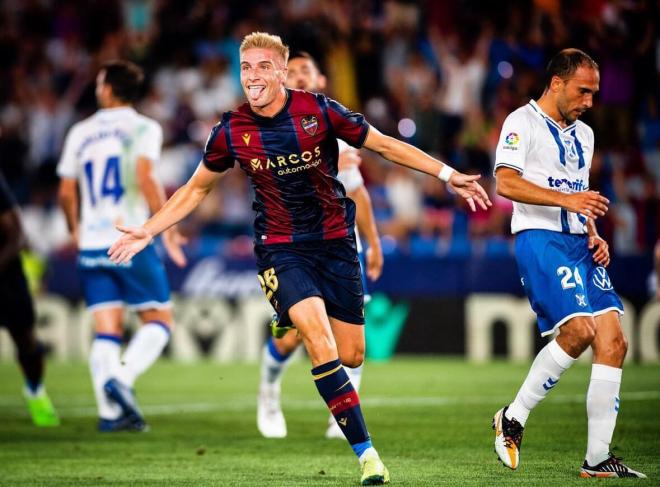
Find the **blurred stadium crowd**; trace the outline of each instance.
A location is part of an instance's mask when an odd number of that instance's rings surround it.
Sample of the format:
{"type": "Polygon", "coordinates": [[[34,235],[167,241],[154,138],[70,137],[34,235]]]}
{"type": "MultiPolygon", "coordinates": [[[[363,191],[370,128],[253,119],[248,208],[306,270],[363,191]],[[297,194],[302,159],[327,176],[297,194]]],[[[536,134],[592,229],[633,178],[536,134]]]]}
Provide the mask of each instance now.
{"type": "MultiPolygon", "coordinates": [[[[44,257],[69,246],[65,222],[56,204],[56,165],[67,129],[96,110],[93,81],[99,65],[112,58],[129,58],[146,69],[147,81],[138,110],[162,123],[166,140],[158,173],[170,192],[186,181],[199,160],[207,134],[222,112],[242,102],[238,65],[238,45],[244,35],[257,29],[279,34],[294,50],[306,50],[317,58],[329,79],[329,93],[348,107],[364,112],[370,122],[384,132],[404,139],[466,171],[483,173],[485,185],[493,195],[492,160],[502,122],[508,113],[542,93],[544,67],[550,56],[566,46],[583,48],[600,64],[601,84],[595,107],[583,119],[595,129],[596,143],[590,186],[604,193],[612,202],[608,216],[598,221],[601,232],[610,242],[616,255],[648,253],[660,236],[660,49],[657,2],[626,0],[547,0],[496,2],[463,1],[291,0],[264,1],[158,0],[5,0],[0,7],[0,164],[23,208],[24,222],[32,247],[44,257]]],[[[496,196],[491,211],[470,213],[456,203],[443,184],[399,168],[363,150],[362,172],[373,200],[385,251],[425,255],[510,254],[510,203],[496,196]]],[[[238,171],[231,171],[204,204],[182,227],[200,251],[249,254],[252,214],[247,179],[238,171]]]]}

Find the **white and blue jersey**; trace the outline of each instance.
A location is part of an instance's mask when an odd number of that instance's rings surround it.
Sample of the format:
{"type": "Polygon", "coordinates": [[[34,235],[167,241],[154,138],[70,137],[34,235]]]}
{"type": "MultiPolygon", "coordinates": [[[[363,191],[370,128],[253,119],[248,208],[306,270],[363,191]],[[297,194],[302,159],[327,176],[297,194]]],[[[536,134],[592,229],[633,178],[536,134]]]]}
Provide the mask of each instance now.
{"type": "MultiPolygon", "coordinates": [[[[516,237],[516,257],[523,286],[532,306],[538,317],[538,325],[542,335],[548,335],[574,316],[594,316],[613,310],[623,313],[623,305],[613,288],[605,267],[596,265],[589,250],[585,217],[559,207],[526,204],[514,201],[511,228],[516,237]]],[[[496,152],[495,171],[503,167],[514,169],[519,172],[522,178],[540,187],[570,194],[589,190],[589,174],[594,148],[594,138],[592,129],[579,120],[564,129],[543,112],[534,100],[509,115],[503,125],[496,152]]]]}
{"type": "Polygon", "coordinates": [[[156,163],[161,156],[162,130],[157,122],[137,113],[132,107],[101,109],[90,117],[74,125],[67,135],[56,173],[62,178],[76,179],[80,193],[80,243],[79,268],[88,308],[126,304],[138,310],[169,306],[169,289],[163,265],[152,246],[133,258],[128,265],[118,266],[109,261],[104,253],[121,235],[115,225],[140,226],[148,219],[149,209],[137,182],[137,160],[144,157],[156,163]]]}

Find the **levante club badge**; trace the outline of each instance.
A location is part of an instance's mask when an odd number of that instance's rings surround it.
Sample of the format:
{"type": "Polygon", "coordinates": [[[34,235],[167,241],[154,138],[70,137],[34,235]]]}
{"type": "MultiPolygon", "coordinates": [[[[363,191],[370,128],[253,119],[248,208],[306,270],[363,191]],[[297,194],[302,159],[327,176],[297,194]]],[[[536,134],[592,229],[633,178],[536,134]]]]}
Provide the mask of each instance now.
{"type": "Polygon", "coordinates": [[[316,117],[312,115],[305,117],[301,119],[301,125],[305,132],[312,136],[316,134],[318,127],[318,121],[316,117]]]}

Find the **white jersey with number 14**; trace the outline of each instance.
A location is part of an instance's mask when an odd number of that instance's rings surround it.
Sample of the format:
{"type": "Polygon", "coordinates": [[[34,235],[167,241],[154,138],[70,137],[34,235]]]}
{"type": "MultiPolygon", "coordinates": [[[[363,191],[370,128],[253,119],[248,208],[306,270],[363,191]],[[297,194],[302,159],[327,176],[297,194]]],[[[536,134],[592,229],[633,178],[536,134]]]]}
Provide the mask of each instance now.
{"type": "Polygon", "coordinates": [[[141,226],[149,215],[148,206],[140,191],[136,178],[137,161],[141,156],[155,163],[160,157],[162,138],[162,129],[156,121],[139,114],[129,106],[111,109],[103,109],[72,127],[67,136],[57,172],[60,177],[78,179],[80,191],[80,250],[107,249],[121,235],[114,227],[118,224],[130,226],[141,226]]]}

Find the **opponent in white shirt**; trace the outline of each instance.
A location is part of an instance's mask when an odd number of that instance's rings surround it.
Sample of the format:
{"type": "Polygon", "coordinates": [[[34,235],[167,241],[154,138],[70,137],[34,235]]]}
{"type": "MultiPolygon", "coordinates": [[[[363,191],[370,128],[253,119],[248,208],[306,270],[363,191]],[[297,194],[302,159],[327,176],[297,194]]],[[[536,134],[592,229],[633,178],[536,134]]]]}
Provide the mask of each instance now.
{"type": "Polygon", "coordinates": [[[596,234],[594,219],[605,214],[609,200],[589,189],[589,171],[594,148],[593,131],[577,118],[591,107],[599,85],[598,65],[586,54],[576,49],[565,49],[553,58],[547,67],[545,92],[537,102],[533,101],[510,114],[503,126],[496,154],[495,169],[498,193],[514,201],[512,230],[516,235],[516,257],[523,287],[538,318],[538,326],[543,336],[558,331],[558,336],[540,351],[514,401],[494,414],[493,425],[496,433],[495,449],[501,461],[511,469],[517,469],[524,427],[530,412],[558,382],[562,373],[590,346],[594,351],[591,379],[587,395],[588,436],[587,451],[580,475],[584,477],[641,477],[645,475],[628,468],[609,452],[619,406],[619,392],[626,345],[619,319],[623,306],[613,287],[605,268],[610,262],[608,244],[596,234]]]}
{"type": "MultiPolygon", "coordinates": [[[[96,334],[90,353],[90,366],[99,414],[98,429],[104,432],[124,430],[144,430],[146,425],[136,402],[132,388],[136,378],[155,362],[169,340],[172,316],[167,279],[163,265],[152,246],[126,264],[116,265],[107,258],[107,250],[120,234],[115,225],[140,225],[166,201],[164,191],[153,175],[153,166],[160,157],[162,131],[157,122],[138,114],[130,105],[138,93],[143,76],[142,71],[133,63],[117,61],[102,66],[96,81],[96,96],[101,109],[92,116],[72,127],[67,137],[57,171],[60,178],[60,203],[65,213],[72,236],[80,249],[78,263],[86,303],[93,316],[96,334]],[[137,311],[143,325],[133,336],[120,361],[120,349],[123,333],[123,313],[126,306],[137,311]]],[[[176,230],[170,230],[163,240],[168,253],[177,265],[186,265],[176,230]]]]}
{"type": "MultiPolygon", "coordinates": [[[[594,137],[592,129],[578,119],[564,128],[543,112],[535,101],[531,100],[528,104],[511,113],[504,122],[497,148],[495,171],[503,167],[514,169],[526,180],[538,186],[567,194],[589,191],[589,172],[594,149],[594,137]]],[[[587,233],[585,216],[557,206],[536,205],[513,200],[512,232],[515,234],[526,229],[544,229],[566,233],[581,234],[587,233]]]]}
{"type": "MultiPolygon", "coordinates": [[[[365,276],[374,281],[380,277],[383,265],[383,258],[380,241],[371,205],[371,200],[360,172],[359,167],[361,160],[358,150],[338,139],[339,155],[337,178],[343,183],[347,195],[351,197],[356,204],[356,241],[362,269],[362,279],[366,303],[369,298],[365,276]],[[364,259],[362,244],[357,230],[361,231],[369,245],[364,259]]],[[[285,419],[280,406],[280,387],[283,374],[294,352],[300,345],[302,341],[295,330],[291,330],[284,337],[277,339],[270,337],[263,350],[261,366],[261,381],[258,401],[257,420],[258,428],[263,436],[272,438],[285,437],[287,432],[285,419]]],[[[288,69],[287,88],[314,91],[322,90],[325,86],[325,78],[320,72],[315,60],[308,53],[294,53],[290,57],[287,65],[288,69]]],[[[355,390],[359,390],[363,366],[355,368],[345,368],[355,390]]],[[[344,435],[331,415],[325,437],[343,439],[344,435]]]]}

